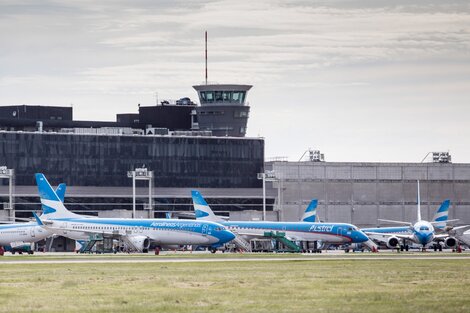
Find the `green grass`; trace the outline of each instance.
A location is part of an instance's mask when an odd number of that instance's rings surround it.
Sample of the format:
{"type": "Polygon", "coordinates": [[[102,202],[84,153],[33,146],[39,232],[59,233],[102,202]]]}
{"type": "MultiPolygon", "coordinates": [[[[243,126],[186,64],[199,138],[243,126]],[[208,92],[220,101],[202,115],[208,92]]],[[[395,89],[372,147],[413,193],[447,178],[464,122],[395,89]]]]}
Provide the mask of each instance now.
{"type": "Polygon", "coordinates": [[[404,312],[408,311],[427,312],[470,312],[469,288],[470,284],[470,260],[352,260],[288,261],[280,259],[277,261],[180,263],[54,264],[0,264],[0,312],[232,312],[404,312]]]}

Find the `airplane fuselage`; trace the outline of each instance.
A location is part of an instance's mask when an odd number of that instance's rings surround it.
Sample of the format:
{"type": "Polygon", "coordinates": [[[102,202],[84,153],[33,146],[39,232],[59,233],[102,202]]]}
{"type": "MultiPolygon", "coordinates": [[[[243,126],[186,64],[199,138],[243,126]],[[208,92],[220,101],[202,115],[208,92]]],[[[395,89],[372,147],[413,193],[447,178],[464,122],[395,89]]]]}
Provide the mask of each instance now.
{"type": "Polygon", "coordinates": [[[33,243],[44,239],[53,233],[45,229],[34,222],[26,223],[10,224],[0,225],[0,246],[6,246],[12,244],[10,243],[18,242],[33,243]]]}
{"type": "Polygon", "coordinates": [[[334,223],[320,223],[298,222],[249,222],[240,221],[236,222],[221,222],[221,224],[226,225],[228,229],[241,234],[248,234],[248,236],[257,237],[263,237],[265,232],[281,232],[285,233],[286,237],[293,240],[304,241],[321,241],[334,244],[353,243],[358,243],[367,241],[368,237],[361,231],[351,224],[334,223]]]}
{"type": "Polygon", "coordinates": [[[98,234],[134,237],[137,236],[143,236],[160,245],[213,245],[226,243],[234,238],[233,234],[220,224],[206,221],[191,221],[164,219],[131,219],[109,218],[67,218],[48,220],[53,223],[46,226],[57,234],[67,237],[84,237],[89,238],[89,234],[98,234]]]}

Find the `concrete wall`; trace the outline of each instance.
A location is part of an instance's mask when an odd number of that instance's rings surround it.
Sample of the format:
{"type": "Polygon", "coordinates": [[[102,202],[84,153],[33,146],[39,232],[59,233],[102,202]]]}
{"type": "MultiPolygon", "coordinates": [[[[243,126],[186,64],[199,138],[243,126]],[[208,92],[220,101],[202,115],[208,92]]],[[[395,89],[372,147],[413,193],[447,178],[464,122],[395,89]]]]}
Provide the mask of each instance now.
{"type": "Polygon", "coordinates": [[[377,218],[410,221],[416,220],[417,179],[420,179],[422,219],[431,219],[442,201],[446,199],[451,199],[451,206],[449,210],[449,218],[460,218],[459,224],[470,224],[470,164],[408,163],[350,163],[316,162],[272,162],[266,164],[266,170],[274,170],[280,181],[268,184],[270,194],[277,194],[279,187],[281,191],[280,200],[276,199],[277,208],[281,210],[280,215],[283,220],[290,221],[295,221],[300,218],[311,199],[316,198],[320,201],[317,211],[321,221],[350,222],[360,226],[371,226],[380,225],[377,218]]]}

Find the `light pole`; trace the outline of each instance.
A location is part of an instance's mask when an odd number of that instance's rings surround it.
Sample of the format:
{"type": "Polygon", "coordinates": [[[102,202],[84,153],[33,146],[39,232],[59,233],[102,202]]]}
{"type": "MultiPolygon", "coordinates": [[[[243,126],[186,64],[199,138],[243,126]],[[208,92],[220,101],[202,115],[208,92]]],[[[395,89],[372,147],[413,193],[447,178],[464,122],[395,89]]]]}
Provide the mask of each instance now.
{"type": "Polygon", "coordinates": [[[258,173],[257,177],[258,179],[262,179],[263,183],[263,221],[267,220],[266,219],[266,181],[272,181],[270,182],[278,181],[278,179],[277,179],[274,171],[266,171],[262,173],[258,173]]]}
{"type": "Polygon", "coordinates": [[[141,168],[137,168],[133,171],[128,171],[127,174],[128,178],[132,178],[132,189],[133,199],[132,218],[136,218],[136,180],[147,180],[149,183],[149,204],[148,208],[151,214],[152,212],[152,191],[153,171],[149,171],[147,168],[143,167],[141,168]]]}
{"type": "Polygon", "coordinates": [[[9,180],[9,202],[8,207],[4,207],[4,209],[8,209],[10,211],[9,214],[10,217],[15,217],[15,214],[13,200],[14,177],[14,170],[12,169],[8,169],[7,166],[0,166],[0,178],[5,178],[9,180]]]}

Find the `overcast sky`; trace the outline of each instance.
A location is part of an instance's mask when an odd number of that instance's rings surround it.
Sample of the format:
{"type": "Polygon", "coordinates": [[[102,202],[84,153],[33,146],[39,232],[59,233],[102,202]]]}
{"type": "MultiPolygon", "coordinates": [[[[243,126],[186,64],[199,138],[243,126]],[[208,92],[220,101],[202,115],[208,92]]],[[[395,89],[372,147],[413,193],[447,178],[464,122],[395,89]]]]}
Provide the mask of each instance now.
{"type": "Polygon", "coordinates": [[[187,96],[197,100],[197,94],[191,87],[204,81],[204,30],[209,32],[209,82],[253,84],[248,96],[251,109],[247,136],[261,136],[266,138],[266,157],[285,156],[297,161],[307,148],[320,149],[329,161],[419,162],[428,151],[450,151],[454,162],[470,162],[470,5],[468,1],[262,1],[176,1],[172,0],[96,1],[92,0],[52,1],[0,0],[0,105],[20,104],[73,105],[75,120],[115,120],[116,113],[137,112],[137,104],[154,105],[156,98],[176,99],[187,96]]]}

